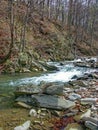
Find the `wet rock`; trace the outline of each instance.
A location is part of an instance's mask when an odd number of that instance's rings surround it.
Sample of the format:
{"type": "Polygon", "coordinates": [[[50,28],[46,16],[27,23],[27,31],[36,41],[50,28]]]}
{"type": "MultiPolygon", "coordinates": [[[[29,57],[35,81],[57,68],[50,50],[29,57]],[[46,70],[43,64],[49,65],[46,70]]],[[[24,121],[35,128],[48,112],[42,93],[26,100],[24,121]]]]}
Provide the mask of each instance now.
{"type": "Polygon", "coordinates": [[[52,85],[51,83],[49,87],[49,84],[44,85],[43,89],[44,87],[43,92],[44,93],[52,95],[63,95],[64,85],[65,84],[59,84],[61,83],[57,84],[52,83],[52,85]]]}
{"type": "MultiPolygon", "coordinates": [[[[19,96],[18,99],[17,97],[15,101],[17,102],[21,102],[25,103],[29,105],[33,105],[35,102],[34,100],[33,102],[31,96],[19,96]]],[[[36,104],[35,103],[35,105],[36,105],[36,104]]]]}
{"type": "Polygon", "coordinates": [[[27,121],[22,125],[18,126],[13,129],[15,130],[27,130],[31,127],[30,126],[31,121],[27,121]]]}
{"type": "Polygon", "coordinates": [[[26,85],[23,85],[16,88],[15,92],[14,92],[16,96],[19,95],[27,95],[25,94],[29,95],[37,93],[41,93],[42,91],[41,87],[36,85],[30,84],[26,85]]]}
{"type": "Polygon", "coordinates": [[[98,75],[94,73],[89,74],[88,76],[93,78],[98,79],[98,75]]]}
{"type": "Polygon", "coordinates": [[[78,61],[80,62],[75,62],[74,65],[80,67],[91,67],[90,63],[88,63],[85,61],[78,61]]]}
{"type": "Polygon", "coordinates": [[[80,99],[81,97],[81,95],[75,93],[71,93],[68,98],[73,101],[77,99],[80,99]]]}
{"type": "Polygon", "coordinates": [[[98,130],[98,124],[96,124],[90,121],[86,121],[85,124],[86,127],[92,130],[98,130]]]}
{"type": "Polygon", "coordinates": [[[26,68],[22,68],[21,72],[22,71],[24,73],[30,73],[31,71],[30,70],[26,68]]]}
{"type": "Polygon", "coordinates": [[[56,109],[60,110],[69,108],[75,106],[75,103],[71,101],[67,100],[65,100],[65,98],[61,96],[55,96],[57,95],[53,96],[55,95],[51,96],[53,95],[38,94],[39,95],[36,94],[31,96],[30,95],[26,96],[27,95],[22,96],[24,95],[18,97],[16,100],[18,102],[23,102],[31,106],[34,106],[48,108],[56,109]]]}
{"type": "Polygon", "coordinates": [[[77,79],[78,77],[79,76],[75,75],[70,79],[77,79]]]}
{"type": "Polygon", "coordinates": [[[46,68],[37,62],[39,61],[34,61],[33,59],[30,69],[32,71],[48,71],[45,69],[46,68]]]}
{"type": "Polygon", "coordinates": [[[75,86],[79,88],[82,87],[87,87],[87,85],[84,81],[80,80],[76,80],[74,81],[70,81],[69,84],[70,84],[75,87],[75,86]]]}
{"type": "Polygon", "coordinates": [[[57,67],[53,65],[49,65],[48,63],[40,61],[39,62],[37,61],[32,61],[32,66],[31,64],[30,70],[35,71],[51,71],[58,70],[58,68],[57,67]]]}
{"type": "Polygon", "coordinates": [[[63,130],[84,130],[81,125],[80,125],[77,123],[70,123],[72,124],[68,124],[67,127],[63,130]]]}
{"type": "Polygon", "coordinates": [[[59,109],[60,110],[69,108],[75,106],[75,103],[71,101],[67,100],[66,100],[63,98],[58,96],[44,95],[32,95],[32,100],[36,100],[36,102],[40,105],[38,106],[46,108],[59,109]]]}
{"type": "Polygon", "coordinates": [[[46,62],[39,61],[39,64],[43,66],[46,70],[51,71],[58,70],[58,68],[54,65],[47,64],[46,62]]]}

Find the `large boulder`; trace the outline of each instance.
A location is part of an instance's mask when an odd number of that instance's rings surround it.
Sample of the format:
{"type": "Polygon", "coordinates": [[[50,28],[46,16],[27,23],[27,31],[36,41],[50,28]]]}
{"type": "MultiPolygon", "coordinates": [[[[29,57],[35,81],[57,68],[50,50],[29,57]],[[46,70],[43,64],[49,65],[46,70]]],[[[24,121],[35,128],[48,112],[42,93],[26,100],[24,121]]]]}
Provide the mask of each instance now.
{"type": "Polygon", "coordinates": [[[29,95],[41,93],[52,95],[63,95],[69,91],[70,90],[67,91],[64,84],[62,83],[53,83],[55,82],[51,83],[42,82],[41,84],[40,82],[40,85],[29,84],[27,85],[22,85],[17,87],[14,93],[15,93],[16,96],[21,95],[29,95]]]}
{"type": "Polygon", "coordinates": [[[26,96],[21,96],[16,99],[16,102],[20,102],[18,101],[23,102],[29,105],[31,105],[37,107],[47,108],[61,110],[67,109],[71,107],[75,106],[75,103],[71,101],[67,100],[63,97],[58,96],[54,96],[42,94],[38,95],[26,96]]]}
{"type": "Polygon", "coordinates": [[[49,108],[53,109],[57,109],[61,110],[70,108],[71,107],[75,106],[75,103],[71,101],[67,100],[65,100],[65,98],[57,96],[45,95],[32,95],[32,100],[36,100],[36,101],[39,105],[41,107],[49,108]]]}
{"type": "Polygon", "coordinates": [[[51,71],[58,70],[58,68],[54,65],[50,65],[46,62],[40,61],[35,61],[33,60],[31,65],[30,70],[35,71],[51,71]]]}
{"type": "Polygon", "coordinates": [[[64,91],[64,84],[62,83],[44,83],[44,85],[43,83],[41,87],[43,92],[43,93],[51,95],[63,95],[64,91]]]}
{"type": "Polygon", "coordinates": [[[58,69],[55,65],[51,65],[46,62],[39,61],[39,64],[43,66],[46,70],[51,71],[58,70],[58,69]]]}
{"type": "Polygon", "coordinates": [[[30,95],[40,93],[42,92],[42,88],[41,90],[40,86],[35,85],[31,84],[27,84],[29,85],[25,85],[19,86],[17,87],[14,93],[15,93],[16,96],[21,95],[30,95]]]}

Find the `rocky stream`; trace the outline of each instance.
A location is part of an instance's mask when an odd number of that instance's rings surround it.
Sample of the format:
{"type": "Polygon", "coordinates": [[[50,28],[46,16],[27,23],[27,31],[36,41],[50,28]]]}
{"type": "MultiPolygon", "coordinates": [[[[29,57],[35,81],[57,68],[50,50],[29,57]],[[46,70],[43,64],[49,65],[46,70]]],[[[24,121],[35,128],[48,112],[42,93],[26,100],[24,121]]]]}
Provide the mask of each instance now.
{"type": "Polygon", "coordinates": [[[47,62],[48,66],[54,66],[55,69],[52,71],[48,71],[32,73],[17,74],[5,75],[0,75],[0,130],[98,130],[98,64],[97,59],[94,58],[90,59],[80,59],[72,61],[59,62],[47,62]]]}

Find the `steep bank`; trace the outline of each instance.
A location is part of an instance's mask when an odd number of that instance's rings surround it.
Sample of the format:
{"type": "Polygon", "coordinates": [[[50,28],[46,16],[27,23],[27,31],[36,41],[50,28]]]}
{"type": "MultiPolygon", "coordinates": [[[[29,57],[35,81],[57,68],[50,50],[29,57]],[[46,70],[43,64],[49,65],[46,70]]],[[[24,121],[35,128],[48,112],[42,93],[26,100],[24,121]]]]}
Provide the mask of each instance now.
{"type": "MultiPolygon", "coordinates": [[[[32,60],[37,61],[39,60],[44,61],[57,61],[69,59],[73,59],[75,55],[76,56],[88,56],[97,55],[98,51],[98,47],[97,43],[94,39],[93,42],[94,42],[91,49],[91,46],[87,43],[89,43],[89,37],[84,31],[84,36],[86,37],[82,40],[77,42],[78,43],[73,43],[73,41],[69,36],[69,30],[66,24],[62,28],[62,26],[60,21],[56,21],[52,19],[48,19],[45,17],[41,20],[40,15],[36,10],[30,17],[27,23],[25,31],[25,39],[21,39],[22,37],[22,30],[24,29],[23,20],[24,15],[26,12],[26,6],[25,4],[21,4],[17,6],[15,3],[14,15],[15,13],[14,26],[14,31],[13,33],[14,37],[14,41],[13,48],[11,48],[11,54],[8,59],[4,64],[0,65],[0,69],[2,70],[2,68],[8,68],[11,64],[15,69],[15,65],[18,72],[19,70],[19,66],[25,67],[28,66],[29,63],[30,65],[32,60]],[[24,40],[25,42],[25,47],[23,47],[22,41],[24,40]]],[[[2,0],[0,3],[0,60],[4,59],[4,58],[8,53],[10,48],[11,38],[10,30],[10,26],[9,22],[10,22],[8,10],[8,4],[6,0],[2,0]]],[[[71,26],[71,37],[75,37],[75,28],[71,26]]]]}

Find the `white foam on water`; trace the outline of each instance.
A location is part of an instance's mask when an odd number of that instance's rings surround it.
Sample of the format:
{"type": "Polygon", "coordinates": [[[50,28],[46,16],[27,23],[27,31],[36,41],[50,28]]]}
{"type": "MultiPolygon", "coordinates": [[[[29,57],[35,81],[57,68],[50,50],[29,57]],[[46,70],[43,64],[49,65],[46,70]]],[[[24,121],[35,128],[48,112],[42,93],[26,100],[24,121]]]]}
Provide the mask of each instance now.
{"type": "Polygon", "coordinates": [[[31,84],[29,83],[36,84],[41,84],[39,83],[43,81],[46,82],[67,82],[71,80],[73,76],[80,76],[84,74],[85,73],[90,73],[96,71],[95,69],[84,68],[74,67],[73,64],[66,64],[68,65],[60,66],[58,65],[60,69],[59,71],[52,73],[44,74],[37,77],[31,77],[19,79],[13,82],[15,83],[12,83],[11,81],[10,85],[13,86],[15,86],[25,84],[31,84]]]}

